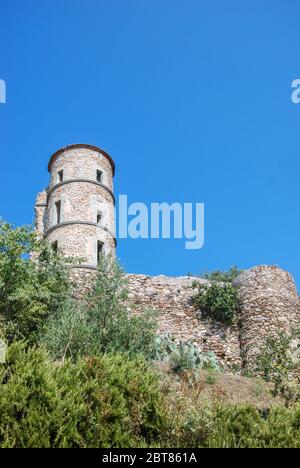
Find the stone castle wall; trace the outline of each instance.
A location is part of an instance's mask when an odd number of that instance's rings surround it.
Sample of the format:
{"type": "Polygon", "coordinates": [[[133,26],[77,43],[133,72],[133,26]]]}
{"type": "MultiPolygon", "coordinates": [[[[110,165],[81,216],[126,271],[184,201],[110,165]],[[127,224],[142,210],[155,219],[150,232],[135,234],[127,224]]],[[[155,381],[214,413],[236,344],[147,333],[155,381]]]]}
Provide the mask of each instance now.
{"type": "Polygon", "coordinates": [[[229,364],[241,364],[240,356],[239,335],[239,331],[237,325],[229,327],[221,323],[206,317],[201,317],[201,313],[195,309],[191,302],[192,298],[198,292],[192,286],[195,281],[201,283],[208,283],[207,281],[190,277],[171,277],[159,276],[153,277],[142,275],[125,275],[128,282],[129,298],[134,307],[138,312],[148,307],[158,311],[159,319],[159,334],[164,335],[167,333],[174,335],[177,341],[186,341],[190,340],[200,349],[204,351],[214,351],[221,362],[229,364]]]}
{"type": "MultiPolygon", "coordinates": [[[[201,312],[192,305],[191,299],[197,292],[192,286],[195,281],[202,283],[209,283],[205,280],[189,277],[173,277],[159,276],[153,277],[145,275],[127,274],[126,278],[128,285],[130,306],[137,313],[148,307],[157,310],[159,318],[159,332],[162,336],[167,333],[174,335],[177,341],[184,341],[191,340],[201,351],[213,351],[223,364],[250,367],[265,337],[280,328],[288,330],[293,326],[300,326],[300,300],[292,277],[286,272],[277,267],[267,266],[260,266],[247,271],[238,277],[235,284],[239,291],[241,303],[237,324],[229,326],[206,317],[202,317],[201,312]]],[[[81,293],[89,289],[92,283],[94,272],[74,269],[71,274],[81,293]]]]}

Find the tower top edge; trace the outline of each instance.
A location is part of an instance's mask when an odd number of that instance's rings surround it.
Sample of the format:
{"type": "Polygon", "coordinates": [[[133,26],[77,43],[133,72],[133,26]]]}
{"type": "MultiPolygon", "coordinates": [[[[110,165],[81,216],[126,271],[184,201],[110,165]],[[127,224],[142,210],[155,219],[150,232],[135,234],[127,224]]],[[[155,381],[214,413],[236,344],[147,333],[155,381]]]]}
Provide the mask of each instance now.
{"type": "Polygon", "coordinates": [[[82,144],[78,143],[80,144],[72,144],[61,148],[51,155],[48,165],[48,169],[49,173],[51,171],[51,167],[53,163],[57,156],[65,151],[80,148],[85,148],[93,150],[98,152],[107,158],[111,165],[113,173],[114,176],[115,174],[115,164],[113,160],[110,155],[100,148],[96,146],[88,144],[82,144]]]}

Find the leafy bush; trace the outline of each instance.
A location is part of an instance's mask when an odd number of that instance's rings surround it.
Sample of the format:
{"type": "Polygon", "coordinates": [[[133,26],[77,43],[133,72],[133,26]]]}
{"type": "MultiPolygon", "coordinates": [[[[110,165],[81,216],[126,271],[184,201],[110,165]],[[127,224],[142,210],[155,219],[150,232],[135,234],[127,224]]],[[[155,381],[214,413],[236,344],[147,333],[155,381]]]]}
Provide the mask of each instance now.
{"type": "Polygon", "coordinates": [[[232,283],[242,272],[242,270],[240,270],[235,266],[231,267],[229,271],[215,270],[217,271],[209,272],[205,272],[200,275],[203,279],[208,279],[206,280],[213,281],[227,283],[232,283]]]}
{"type": "Polygon", "coordinates": [[[92,291],[84,299],[81,304],[71,301],[67,302],[47,323],[45,332],[40,339],[55,359],[61,359],[68,357],[92,356],[101,353],[125,352],[131,355],[141,354],[148,358],[153,354],[157,325],[156,316],[153,311],[147,310],[135,316],[129,309],[126,302],[127,294],[126,285],[122,271],[118,264],[114,260],[102,257],[99,263],[98,273],[92,291]]]}
{"type": "Polygon", "coordinates": [[[274,396],[280,395],[285,398],[287,402],[293,401],[300,398],[300,391],[299,387],[300,381],[300,330],[294,330],[289,333],[282,331],[278,331],[275,335],[267,337],[260,350],[254,371],[266,381],[274,383],[274,396]]]}
{"type": "Polygon", "coordinates": [[[76,364],[66,361],[63,366],[51,363],[45,351],[34,348],[26,350],[24,343],[15,343],[9,347],[8,361],[6,365],[0,365],[0,447],[130,447],[147,446],[163,429],[162,395],[158,378],[146,362],[141,359],[130,360],[126,355],[104,356],[86,360],[78,360],[76,364]]]}
{"type": "MultiPolygon", "coordinates": [[[[170,446],[190,448],[300,448],[300,406],[295,406],[290,409],[282,407],[275,407],[269,410],[257,410],[254,406],[244,405],[225,405],[221,403],[213,405],[203,405],[199,408],[189,408],[187,412],[183,411],[182,419],[177,424],[177,432],[169,435],[170,446]]],[[[171,406],[170,411],[175,411],[171,406]]]]}
{"type": "Polygon", "coordinates": [[[203,316],[210,316],[217,320],[229,324],[233,324],[239,304],[239,299],[238,292],[231,283],[225,283],[221,284],[213,281],[210,285],[204,284],[194,283],[194,287],[198,287],[198,293],[194,296],[193,301],[194,305],[201,310],[203,316]]]}
{"type": "Polygon", "coordinates": [[[16,338],[25,338],[31,342],[35,341],[37,333],[42,329],[47,317],[56,312],[69,293],[70,287],[67,268],[68,259],[64,259],[54,252],[48,244],[40,241],[30,227],[20,227],[15,229],[7,223],[0,221],[0,319],[1,327],[5,329],[7,338],[11,341],[16,338]],[[30,257],[34,251],[35,261],[32,261],[30,257]]]}
{"type": "Polygon", "coordinates": [[[54,360],[60,360],[64,361],[67,358],[71,358],[74,360],[81,357],[94,355],[99,349],[98,343],[94,340],[87,322],[86,310],[77,302],[69,298],[67,301],[63,302],[55,314],[49,318],[45,325],[44,329],[40,336],[39,344],[44,346],[54,360]]]}
{"type": "Polygon", "coordinates": [[[194,345],[191,341],[185,342],[180,342],[176,345],[175,339],[172,335],[168,334],[165,337],[156,337],[156,348],[154,358],[163,361],[169,361],[173,370],[178,373],[188,370],[197,369],[207,369],[219,371],[222,370],[216,359],[214,353],[210,352],[206,353],[202,352],[197,348],[194,345]]]}
{"type": "Polygon", "coordinates": [[[29,348],[23,343],[14,343],[9,346],[8,362],[0,365],[0,447],[43,447],[104,447],[111,448],[162,447],[194,448],[198,447],[247,448],[300,447],[300,406],[296,404],[290,408],[278,407],[263,410],[247,405],[230,405],[219,402],[208,404],[204,402],[200,403],[163,384],[161,377],[149,367],[149,363],[140,358],[131,359],[124,355],[106,355],[74,362],[67,360],[61,365],[51,362],[46,352],[36,348],[29,348]]]}

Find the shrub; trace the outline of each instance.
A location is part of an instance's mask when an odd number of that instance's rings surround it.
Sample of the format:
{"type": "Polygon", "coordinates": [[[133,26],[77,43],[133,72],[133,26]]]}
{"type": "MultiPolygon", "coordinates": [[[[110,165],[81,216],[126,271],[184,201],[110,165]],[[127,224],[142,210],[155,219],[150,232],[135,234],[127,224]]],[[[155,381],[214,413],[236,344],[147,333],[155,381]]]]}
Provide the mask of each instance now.
{"type": "Polygon", "coordinates": [[[214,424],[207,428],[209,434],[203,445],[210,448],[220,447],[227,448],[284,448],[300,447],[299,426],[299,408],[295,408],[291,411],[281,408],[274,408],[268,411],[259,411],[255,407],[247,405],[232,406],[228,405],[217,404],[211,415],[213,419],[214,424]]]}
{"type": "Polygon", "coordinates": [[[202,404],[197,407],[183,400],[178,408],[178,399],[174,406],[170,405],[169,410],[170,416],[175,413],[177,417],[172,419],[174,425],[163,442],[162,446],[182,448],[300,448],[300,407],[296,405],[292,408],[276,407],[264,410],[259,410],[249,405],[230,405],[219,402],[212,404],[202,404]]]}
{"type": "Polygon", "coordinates": [[[7,223],[0,221],[0,317],[1,327],[5,329],[7,339],[25,338],[31,342],[35,341],[38,331],[42,329],[46,319],[50,315],[56,312],[68,294],[70,287],[66,265],[68,260],[55,253],[48,244],[39,240],[35,232],[29,227],[20,227],[15,229],[7,223]],[[33,251],[35,255],[35,261],[29,259],[33,251]]]}
{"type": "Polygon", "coordinates": [[[87,319],[86,310],[75,301],[70,298],[63,303],[56,313],[48,320],[40,337],[39,344],[44,346],[54,360],[60,360],[64,361],[67,357],[75,360],[81,357],[94,355],[95,353],[99,353],[99,346],[97,339],[94,335],[94,330],[91,331],[87,319]]]}
{"type": "Polygon", "coordinates": [[[149,357],[153,354],[157,325],[156,316],[153,311],[147,310],[137,315],[132,314],[126,302],[127,294],[126,283],[121,269],[115,261],[102,257],[99,263],[98,273],[92,290],[81,304],[69,301],[47,322],[45,334],[41,337],[41,341],[55,359],[61,359],[67,357],[91,356],[103,353],[127,352],[130,356],[140,354],[149,357]]]}
{"type": "Polygon", "coordinates": [[[262,345],[258,355],[254,372],[262,377],[266,381],[274,383],[274,390],[273,392],[275,396],[280,395],[285,399],[287,403],[300,398],[299,386],[300,382],[300,330],[293,330],[289,333],[282,331],[278,331],[275,335],[267,337],[265,341],[262,345]]]}
{"type": "Polygon", "coordinates": [[[227,283],[231,283],[241,274],[243,270],[239,270],[236,266],[232,267],[231,267],[229,271],[215,270],[217,271],[209,272],[205,272],[200,275],[203,279],[208,279],[206,280],[213,281],[227,283]]]}
{"type": "Polygon", "coordinates": [[[52,364],[45,351],[36,348],[26,349],[24,343],[15,343],[9,347],[8,360],[6,365],[0,365],[0,447],[43,447],[131,447],[146,446],[154,440],[163,429],[162,395],[158,378],[143,359],[130,360],[126,355],[104,356],[86,360],[78,360],[75,364],[67,360],[63,365],[52,364]]]}
{"type": "Polygon", "coordinates": [[[16,342],[9,346],[7,364],[0,364],[0,447],[41,448],[83,447],[129,448],[146,447],[209,448],[213,447],[228,448],[260,448],[300,447],[300,406],[296,404],[290,408],[278,407],[263,410],[247,405],[231,405],[218,402],[208,404],[180,394],[177,387],[173,389],[162,384],[162,377],[157,375],[145,360],[139,358],[131,359],[125,355],[105,355],[73,362],[67,360],[61,365],[52,362],[44,350],[29,347],[16,342]]]}
{"type": "Polygon", "coordinates": [[[168,334],[165,337],[156,337],[156,348],[154,358],[163,361],[169,361],[173,371],[178,373],[189,370],[198,369],[207,369],[219,371],[222,370],[216,359],[214,353],[210,352],[206,353],[202,352],[197,348],[194,345],[191,341],[185,342],[180,342],[176,345],[175,339],[172,335],[168,334]]]}
{"type": "Polygon", "coordinates": [[[198,288],[198,293],[194,296],[193,301],[194,305],[201,310],[203,316],[209,316],[218,321],[228,324],[233,324],[239,304],[239,299],[238,292],[231,283],[225,283],[221,284],[213,281],[210,285],[195,283],[194,286],[198,288]]]}

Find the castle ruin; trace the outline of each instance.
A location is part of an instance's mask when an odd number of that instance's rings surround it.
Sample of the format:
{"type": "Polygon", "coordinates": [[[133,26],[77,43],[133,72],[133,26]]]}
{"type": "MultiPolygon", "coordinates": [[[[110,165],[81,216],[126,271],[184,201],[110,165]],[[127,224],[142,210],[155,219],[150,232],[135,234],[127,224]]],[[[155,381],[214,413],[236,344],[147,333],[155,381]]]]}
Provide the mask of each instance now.
{"type": "MultiPolygon", "coordinates": [[[[202,317],[192,304],[191,299],[195,292],[192,287],[194,281],[207,282],[201,278],[155,276],[127,274],[129,297],[137,312],[146,307],[156,308],[159,315],[159,334],[171,333],[178,340],[190,340],[203,351],[213,351],[222,363],[240,365],[247,368],[253,364],[256,355],[265,337],[279,329],[288,330],[292,327],[300,327],[300,301],[293,278],[289,273],[275,266],[258,266],[243,273],[234,281],[242,300],[238,323],[230,326],[218,322],[208,317],[202,317]]],[[[96,269],[99,254],[115,254],[116,243],[115,232],[113,181],[115,166],[113,160],[106,152],[95,146],[83,144],[74,144],[61,149],[52,155],[49,162],[50,182],[49,187],[38,194],[35,209],[36,214],[35,223],[37,232],[66,256],[79,259],[72,267],[72,276],[81,292],[89,289],[96,269]]]]}

